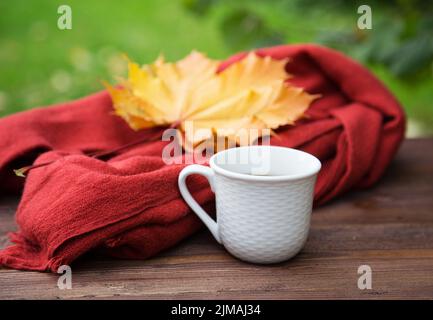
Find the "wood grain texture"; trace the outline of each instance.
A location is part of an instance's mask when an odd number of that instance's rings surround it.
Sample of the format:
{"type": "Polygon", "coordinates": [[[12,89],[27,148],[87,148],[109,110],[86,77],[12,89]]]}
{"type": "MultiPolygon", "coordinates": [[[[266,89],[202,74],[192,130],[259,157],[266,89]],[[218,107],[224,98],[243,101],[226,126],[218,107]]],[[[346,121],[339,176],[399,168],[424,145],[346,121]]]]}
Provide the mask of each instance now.
{"type": "MultiPolygon", "coordinates": [[[[73,290],[61,290],[57,288],[57,275],[53,274],[0,269],[0,299],[32,299],[147,299],[151,298],[172,299],[280,299],[347,298],[377,299],[420,298],[433,299],[433,139],[406,140],[382,181],[372,189],[353,192],[314,211],[309,239],[303,251],[296,257],[288,262],[271,266],[252,265],[236,260],[217,244],[205,230],[185,241],[176,247],[152,259],[145,261],[114,260],[101,257],[87,256],[73,264],[73,290]],[[357,286],[358,275],[357,270],[361,264],[369,264],[373,271],[373,289],[361,291],[357,286]]],[[[13,215],[19,199],[9,198],[0,200],[0,248],[7,245],[6,233],[16,228],[13,215]]]]}

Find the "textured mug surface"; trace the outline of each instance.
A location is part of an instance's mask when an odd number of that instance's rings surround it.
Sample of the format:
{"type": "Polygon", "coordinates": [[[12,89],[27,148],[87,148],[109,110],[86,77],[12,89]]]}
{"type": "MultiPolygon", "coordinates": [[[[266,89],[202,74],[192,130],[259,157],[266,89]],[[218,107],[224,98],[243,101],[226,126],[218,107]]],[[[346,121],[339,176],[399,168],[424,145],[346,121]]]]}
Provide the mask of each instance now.
{"type": "Polygon", "coordinates": [[[179,176],[179,189],[186,202],[211,231],[216,240],[220,243],[233,255],[243,260],[255,263],[275,263],[287,260],[295,255],[301,250],[307,239],[310,223],[314,188],[317,174],[321,166],[320,161],[310,154],[294,149],[270,146],[248,146],[225,150],[212,156],[209,163],[211,168],[199,165],[191,165],[183,169],[179,176]],[[215,194],[217,214],[215,222],[198,204],[191,196],[186,186],[186,177],[191,174],[201,174],[207,178],[215,194]]]}

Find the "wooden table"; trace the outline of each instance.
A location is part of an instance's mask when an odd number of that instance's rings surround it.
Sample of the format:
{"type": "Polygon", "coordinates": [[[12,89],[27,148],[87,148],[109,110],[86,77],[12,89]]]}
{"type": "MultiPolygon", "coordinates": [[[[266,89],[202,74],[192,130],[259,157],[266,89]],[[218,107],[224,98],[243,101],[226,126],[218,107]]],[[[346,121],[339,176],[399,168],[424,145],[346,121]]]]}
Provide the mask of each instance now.
{"type": "MultiPolygon", "coordinates": [[[[229,299],[358,298],[374,299],[383,298],[433,298],[433,139],[406,140],[384,178],[371,190],[353,192],[314,211],[309,239],[303,251],[295,258],[288,262],[272,266],[261,266],[244,263],[232,257],[212,239],[208,232],[204,230],[172,249],[152,259],[145,261],[129,261],[87,256],[72,265],[73,275],[73,289],[60,291],[57,286],[58,275],[54,274],[0,269],[0,298],[6,299],[27,298],[45,299],[108,298],[163,298],[229,299]],[[372,289],[360,290],[357,285],[358,279],[358,267],[365,264],[372,268],[372,289]]],[[[7,246],[6,232],[16,228],[13,218],[18,199],[0,199],[0,247],[7,246]]]]}

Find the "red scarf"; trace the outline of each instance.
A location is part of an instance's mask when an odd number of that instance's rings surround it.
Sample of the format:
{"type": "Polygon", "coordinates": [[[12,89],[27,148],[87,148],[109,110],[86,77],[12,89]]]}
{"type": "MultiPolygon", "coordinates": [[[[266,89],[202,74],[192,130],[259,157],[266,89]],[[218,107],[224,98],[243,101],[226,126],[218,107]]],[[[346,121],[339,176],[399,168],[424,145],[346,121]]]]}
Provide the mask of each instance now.
{"type": "MultiPolygon", "coordinates": [[[[166,143],[159,140],[141,144],[105,161],[92,158],[83,154],[90,151],[109,150],[146,137],[150,140],[155,136],[156,129],[133,132],[121,118],[112,115],[112,101],[105,91],[82,99],[51,107],[35,109],[0,119],[0,193],[19,192],[25,182],[22,198],[16,215],[19,231],[10,236],[15,244],[0,252],[0,265],[19,269],[56,271],[60,265],[69,264],[88,250],[98,250],[115,257],[141,259],[149,257],[175,244],[200,228],[201,224],[181,198],[177,186],[177,177],[183,165],[166,165],[161,159],[161,152],[166,143]],[[30,164],[35,158],[37,163],[60,159],[50,165],[31,170],[26,179],[15,177],[11,169],[30,164]]],[[[257,50],[258,54],[271,56],[276,59],[291,57],[286,69],[294,77],[289,81],[313,94],[319,93],[323,96],[313,103],[307,112],[309,119],[300,121],[295,127],[286,127],[279,130],[279,138],[271,140],[272,144],[298,148],[314,155],[322,161],[323,167],[319,174],[315,192],[317,206],[351,189],[369,187],[379,179],[395,154],[404,136],[405,116],[399,104],[386,88],[365,68],[336,51],[313,45],[281,46],[257,50]]],[[[212,207],[213,195],[204,179],[194,177],[190,182],[190,188],[199,203],[212,207]]],[[[240,53],[224,62],[221,69],[245,55],[240,53]]]]}

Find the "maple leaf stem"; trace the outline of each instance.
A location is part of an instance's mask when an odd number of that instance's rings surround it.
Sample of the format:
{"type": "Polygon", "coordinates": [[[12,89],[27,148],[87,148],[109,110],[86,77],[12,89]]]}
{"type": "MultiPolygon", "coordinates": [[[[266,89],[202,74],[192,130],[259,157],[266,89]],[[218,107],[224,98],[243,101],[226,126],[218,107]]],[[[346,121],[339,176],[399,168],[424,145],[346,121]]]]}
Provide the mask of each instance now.
{"type": "Polygon", "coordinates": [[[146,138],[143,138],[126,144],[116,148],[110,150],[102,151],[97,152],[88,154],[87,155],[94,158],[97,158],[105,156],[116,153],[135,146],[145,142],[153,142],[159,140],[161,137],[161,132],[158,132],[155,136],[150,139],[146,138]]]}
{"type": "Polygon", "coordinates": [[[17,169],[13,169],[14,172],[16,176],[22,177],[26,177],[25,174],[29,171],[36,168],[43,167],[50,164],[58,160],[53,160],[47,162],[41,163],[34,165],[25,166],[21,168],[17,169]]]}
{"type": "MultiPolygon", "coordinates": [[[[84,154],[93,158],[98,158],[119,152],[145,142],[153,142],[159,140],[161,137],[162,133],[158,132],[154,137],[148,138],[142,138],[138,140],[134,141],[113,149],[109,150],[95,152],[84,154]]],[[[16,176],[25,178],[27,173],[31,170],[49,165],[55,162],[61,158],[54,160],[45,162],[33,165],[25,166],[18,169],[13,169],[16,176]]]]}

